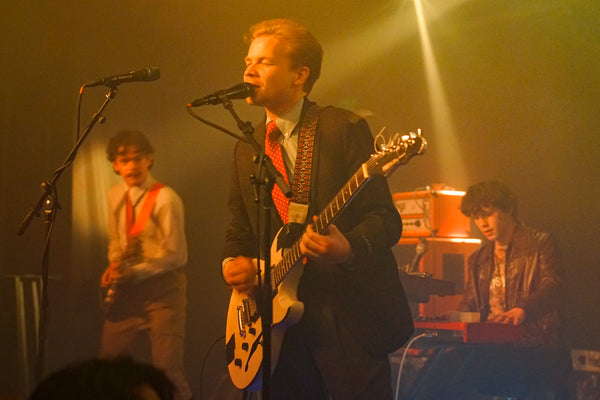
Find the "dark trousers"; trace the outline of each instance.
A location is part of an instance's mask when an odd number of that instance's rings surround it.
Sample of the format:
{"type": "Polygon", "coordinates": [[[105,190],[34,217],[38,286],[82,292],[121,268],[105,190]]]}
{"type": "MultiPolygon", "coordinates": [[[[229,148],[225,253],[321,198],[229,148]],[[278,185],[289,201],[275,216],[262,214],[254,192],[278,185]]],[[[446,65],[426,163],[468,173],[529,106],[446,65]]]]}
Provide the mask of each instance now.
{"type": "Polygon", "coordinates": [[[177,399],[186,400],[191,399],[191,391],[185,376],[183,362],[186,310],[186,290],[187,282],[185,274],[180,269],[121,288],[122,292],[118,293],[119,299],[111,313],[107,317],[103,326],[101,341],[100,356],[104,358],[111,358],[124,354],[132,355],[138,341],[144,336],[150,342],[150,354],[153,365],[164,370],[175,385],[177,390],[177,399]]]}
{"type": "Polygon", "coordinates": [[[362,348],[334,312],[333,308],[322,304],[318,325],[314,324],[314,318],[303,319],[299,324],[288,329],[284,339],[280,356],[272,377],[271,400],[334,400],[371,399],[392,400],[390,364],[387,356],[379,358],[371,355],[362,348]]]}

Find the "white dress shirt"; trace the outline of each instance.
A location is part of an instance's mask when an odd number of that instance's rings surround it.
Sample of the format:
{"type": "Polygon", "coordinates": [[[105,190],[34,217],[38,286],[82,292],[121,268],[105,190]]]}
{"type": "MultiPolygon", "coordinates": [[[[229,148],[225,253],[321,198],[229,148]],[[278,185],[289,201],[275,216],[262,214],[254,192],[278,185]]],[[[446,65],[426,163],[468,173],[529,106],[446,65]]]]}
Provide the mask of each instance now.
{"type": "MultiPolygon", "coordinates": [[[[187,245],[184,228],[184,209],[182,201],[175,191],[168,186],[164,186],[157,195],[156,202],[144,228],[139,237],[141,241],[143,253],[143,261],[133,267],[135,279],[141,279],[166,272],[183,266],[187,261],[187,245]]],[[[150,174],[142,185],[129,188],[124,181],[110,189],[108,197],[109,212],[108,221],[109,240],[108,257],[110,262],[119,261],[127,244],[126,221],[126,197],[128,192],[134,209],[134,215],[138,215],[148,194],[150,189],[156,181],[150,174]]]]}

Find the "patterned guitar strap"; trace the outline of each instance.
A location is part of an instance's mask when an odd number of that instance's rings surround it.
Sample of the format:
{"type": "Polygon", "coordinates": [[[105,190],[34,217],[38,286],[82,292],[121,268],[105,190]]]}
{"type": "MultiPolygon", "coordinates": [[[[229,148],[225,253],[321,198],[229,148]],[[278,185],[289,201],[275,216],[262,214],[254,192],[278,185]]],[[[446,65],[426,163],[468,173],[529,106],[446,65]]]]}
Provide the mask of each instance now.
{"type": "MultiPolygon", "coordinates": [[[[289,204],[289,221],[286,227],[287,235],[282,235],[288,237],[290,242],[301,233],[308,214],[312,164],[314,145],[314,136],[319,116],[324,107],[314,104],[307,111],[306,115],[302,124],[298,144],[296,163],[294,171],[294,178],[292,192],[292,197],[289,204]]],[[[284,243],[280,240],[278,244],[282,247],[289,247],[292,243],[284,243]]]]}

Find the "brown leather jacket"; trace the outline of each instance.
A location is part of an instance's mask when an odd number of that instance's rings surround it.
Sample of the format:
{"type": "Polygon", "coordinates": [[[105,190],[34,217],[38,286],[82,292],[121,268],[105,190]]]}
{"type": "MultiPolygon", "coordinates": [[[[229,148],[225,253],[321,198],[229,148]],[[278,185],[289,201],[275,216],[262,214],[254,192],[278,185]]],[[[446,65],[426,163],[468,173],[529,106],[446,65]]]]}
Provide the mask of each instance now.
{"type": "MultiPolygon", "coordinates": [[[[561,345],[560,309],[564,298],[564,273],[557,244],[552,235],[522,225],[518,225],[508,246],[506,258],[506,308],[521,307],[527,315],[524,324],[526,331],[526,342],[530,344],[542,344],[561,345]]],[[[488,242],[469,257],[469,276],[463,299],[458,310],[480,312],[482,321],[486,321],[489,314],[489,288],[494,269],[494,242],[488,242]]]]}

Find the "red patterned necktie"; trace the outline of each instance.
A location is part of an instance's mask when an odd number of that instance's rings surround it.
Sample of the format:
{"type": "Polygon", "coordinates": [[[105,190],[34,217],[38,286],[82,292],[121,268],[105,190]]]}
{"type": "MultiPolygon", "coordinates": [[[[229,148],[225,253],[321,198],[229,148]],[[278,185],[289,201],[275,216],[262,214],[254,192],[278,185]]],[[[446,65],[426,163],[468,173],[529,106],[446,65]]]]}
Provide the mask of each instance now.
{"type": "Polygon", "coordinates": [[[126,193],[126,233],[128,234],[130,231],[133,225],[135,217],[134,212],[134,208],[131,201],[130,195],[131,195],[130,191],[129,189],[126,193]]]}
{"type": "MultiPolygon", "coordinates": [[[[280,133],[275,121],[271,121],[267,124],[267,128],[265,144],[265,152],[271,159],[275,167],[281,174],[287,183],[289,184],[282,155],[281,147],[278,140],[280,133]]],[[[279,186],[275,184],[272,190],[272,195],[274,203],[284,224],[288,224],[289,199],[284,195],[279,186]]]]}

